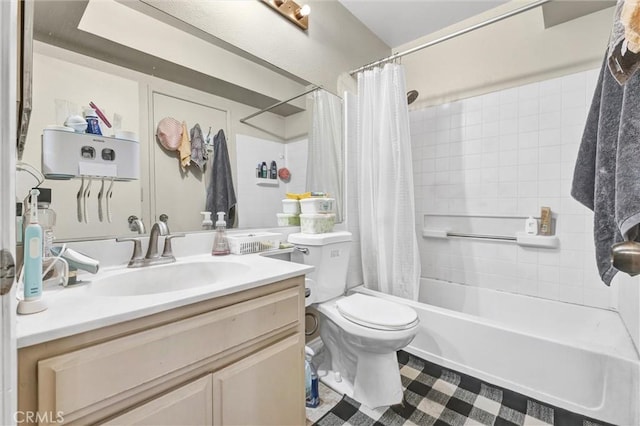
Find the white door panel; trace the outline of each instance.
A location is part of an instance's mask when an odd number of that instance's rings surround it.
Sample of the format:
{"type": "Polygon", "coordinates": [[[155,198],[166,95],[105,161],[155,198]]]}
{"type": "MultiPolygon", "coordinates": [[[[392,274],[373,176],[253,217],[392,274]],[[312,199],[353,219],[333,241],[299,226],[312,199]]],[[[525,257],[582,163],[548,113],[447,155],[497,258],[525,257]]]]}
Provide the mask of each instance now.
{"type": "MultiPolygon", "coordinates": [[[[17,0],[1,0],[0,5],[0,249],[8,251],[15,260],[15,187],[16,135],[17,39],[17,0]]],[[[16,306],[15,307],[15,284],[10,292],[0,297],[0,424],[7,425],[15,424],[14,414],[17,408],[17,368],[15,326],[16,306]]]]}

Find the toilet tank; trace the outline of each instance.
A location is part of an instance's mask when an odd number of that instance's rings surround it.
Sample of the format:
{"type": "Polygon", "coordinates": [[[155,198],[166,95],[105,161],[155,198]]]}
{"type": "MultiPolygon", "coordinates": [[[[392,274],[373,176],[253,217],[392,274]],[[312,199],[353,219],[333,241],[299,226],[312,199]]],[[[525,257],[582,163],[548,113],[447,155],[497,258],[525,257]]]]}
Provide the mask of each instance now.
{"type": "Polygon", "coordinates": [[[352,234],[344,231],[319,234],[311,234],[295,233],[289,235],[288,241],[303,251],[295,250],[291,256],[291,261],[314,266],[316,270],[307,274],[307,278],[312,280],[308,286],[311,290],[311,298],[314,303],[320,303],[343,295],[346,287],[346,278],[352,238],[352,234]]]}

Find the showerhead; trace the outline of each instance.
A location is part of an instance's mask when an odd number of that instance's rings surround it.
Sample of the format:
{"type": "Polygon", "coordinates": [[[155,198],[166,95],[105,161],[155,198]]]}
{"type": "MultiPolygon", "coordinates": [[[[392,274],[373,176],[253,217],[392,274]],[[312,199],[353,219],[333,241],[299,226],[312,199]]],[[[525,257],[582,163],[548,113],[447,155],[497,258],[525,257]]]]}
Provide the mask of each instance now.
{"type": "Polygon", "coordinates": [[[410,104],[414,102],[417,98],[419,96],[419,92],[416,90],[410,90],[407,94],[407,103],[410,104]]]}

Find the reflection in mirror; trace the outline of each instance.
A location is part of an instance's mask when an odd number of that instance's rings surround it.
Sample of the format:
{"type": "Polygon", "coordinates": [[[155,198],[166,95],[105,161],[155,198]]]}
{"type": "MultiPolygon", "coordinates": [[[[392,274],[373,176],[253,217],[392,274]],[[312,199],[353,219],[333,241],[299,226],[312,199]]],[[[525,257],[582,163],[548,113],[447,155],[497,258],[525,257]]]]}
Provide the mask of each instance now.
{"type": "MultiPolygon", "coordinates": [[[[250,126],[239,123],[238,118],[306,90],[308,83],[290,74],[251,61],[215,46],[199,45],[225,55],[224,64],[237,74],[250,69],[251,80],[271,90],[253,90],[227,83],[137,50],[85,33],[80,37],[79,26],[86,8],[113,6],[121,13],[136,14],[140,12],[115,2],[71,2],[67,14],[47,8],[47,2],[36,2],[36,21],[33,67],[33,112],[23,160],[39,169],[41,165],[41,138],[44,127],[64,124],[68,116],[77,114],[94,101],[112,123],[112,128],[102,127],[105,135],[110,136],[118,130],[132,132],[140,142],[140,179],[128,182],[114,182],[111,200],[112,221],[100,220],[98,198],[102,179],[94,179],[87,191],[88,179],[47,180],[41,185],[52,189],[52,207],[57,213],[55,236],[58,240],[133,235],[127,219],[134,214],[148,227],[163,214],[168,215],[171,232],[200,231],[211,169],[210,159],[200,168],[192,164],[181,168],[177,152],[164,149],[156,138],[157,125],[162,118],[171,117],[186,124],[189,133],[198,124],[205,140],[222,130],[226,136],[231,176],[237,198],[235,226],[245,228],[274,227],[286,192],[305,192],[307,188],[341,196],[343,165],[339,164],[326,165],[328,160],[342,162],[341,113],[335,114],[341,99],[322,90],[326,98],[334,98],[330,135],[332,154],[317,163],[320,170],[332,170],[334,180],[326,185],[307,181],[307,158],[314,159],[315,151],[308,149],[308,124],[311,116],[303,98],[252,119],[250,126]],[[290,177],[286,182],[278,178],[271,182],[261,182],[256,177],[257,163],[289,169],[290,177]],[[87,221],[78,221],[77,205],[79,193],[87,196],[87,221]],[[113,55],[113,64],[97,59],[99,54],[84,55],[89,48],[107,52],[125,52],[113,55]],[[152,64],[164,78],[153,77],[140,69],[151,69],[152,64]],[[56,42],[48,31],[54,20],[58,29],[56,42]]],[[[36,182],[26,173],[17,173],[17,199],[36,182]]],[[[147,16],[147,25],[156,25],[163,30],[179,30],[147,16]]],[[[318,141],[330,136],[321,132],[318,141]]],[[[183,37],[196,38],[184,32],[183,37]]]]}

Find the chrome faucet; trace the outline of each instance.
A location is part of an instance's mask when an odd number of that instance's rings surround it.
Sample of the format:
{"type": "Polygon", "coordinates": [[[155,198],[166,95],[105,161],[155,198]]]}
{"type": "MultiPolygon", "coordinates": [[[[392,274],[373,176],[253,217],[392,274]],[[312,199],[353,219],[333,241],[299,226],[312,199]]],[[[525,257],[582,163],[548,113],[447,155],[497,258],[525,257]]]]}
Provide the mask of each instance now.
{"type": "MultiPolygon", "coordinates": [[[[146,254],[144,263],[147,265],[172,262],[172,259],[167,257],[161,257],[158,252],[158,236],[165,236],[169,234],[169,229],[167,223],[162,221],[157,221],[159,222],[155,222],[151,229],[149,240],[148,249],[146,254]]],[[[175,261],[174,257],[173,261],[175,261]]]]}

